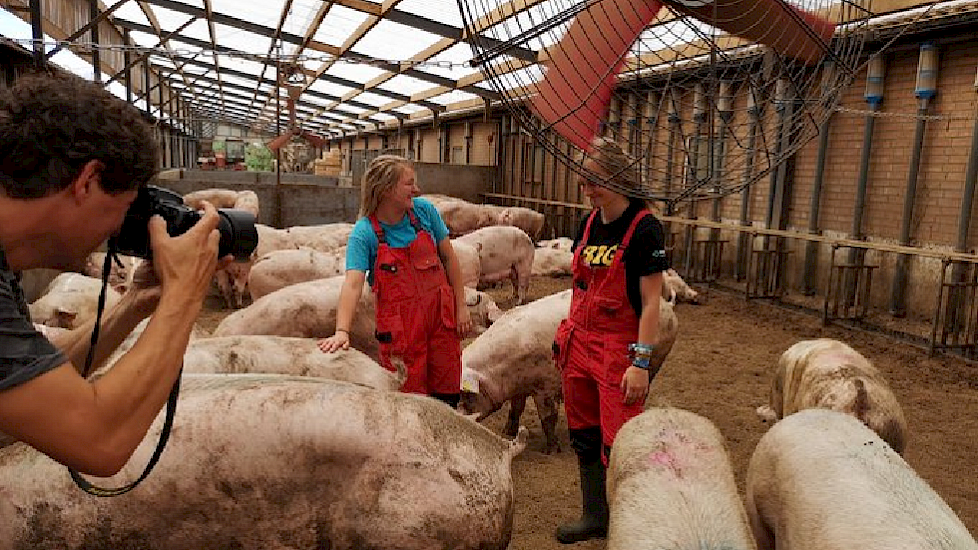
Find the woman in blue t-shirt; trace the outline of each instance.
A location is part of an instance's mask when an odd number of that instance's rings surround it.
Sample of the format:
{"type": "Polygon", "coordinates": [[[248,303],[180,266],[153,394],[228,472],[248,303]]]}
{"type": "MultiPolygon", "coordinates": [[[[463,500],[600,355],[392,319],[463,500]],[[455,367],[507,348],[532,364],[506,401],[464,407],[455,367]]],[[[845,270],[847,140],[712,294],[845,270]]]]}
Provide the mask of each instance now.
{"type": "Polygon", "coordinates": [[[349,330],[365,280],[369,280],[376,299],[377,337],[380,343],[380,363],[389,370],[395,370],[390,358],[394,355],[403,359],[408,374],[401,391],[430,395],[455,407],[459,400],[461,369],[461,337],[471,329],[471,322],[464,298],[464,289],[458,263],[444,221],[431,203],[416,196],[420,193],[411,161],[398,156],[382,154],[371,162],[363,178],[361,197],[361,216],[355,225],[348,242],[346,276],[340,295],[335,335],[318,342],[324,353],[349,348],[349,330]]]}

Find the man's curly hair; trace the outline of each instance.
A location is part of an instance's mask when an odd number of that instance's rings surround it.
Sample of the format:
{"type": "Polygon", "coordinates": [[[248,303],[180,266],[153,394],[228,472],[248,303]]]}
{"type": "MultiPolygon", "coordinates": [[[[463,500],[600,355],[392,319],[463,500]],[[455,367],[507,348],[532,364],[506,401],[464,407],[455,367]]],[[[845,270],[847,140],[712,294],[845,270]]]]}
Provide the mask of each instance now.
{"type": "Polygon", "coordinates": [[[53,75],[38,73],[21,76],[10,88],[0,88],[0,186],[7,197],[23,199],[39,198],[66,189],[89,161],[98,160],[105,166],[100,178],[102,190],[111,195],[138,188],[150,180],[158,171],[158,144],[151,127],[136,108],[114,96],[97,84],[72,75],[63,74],[53,75]]]}

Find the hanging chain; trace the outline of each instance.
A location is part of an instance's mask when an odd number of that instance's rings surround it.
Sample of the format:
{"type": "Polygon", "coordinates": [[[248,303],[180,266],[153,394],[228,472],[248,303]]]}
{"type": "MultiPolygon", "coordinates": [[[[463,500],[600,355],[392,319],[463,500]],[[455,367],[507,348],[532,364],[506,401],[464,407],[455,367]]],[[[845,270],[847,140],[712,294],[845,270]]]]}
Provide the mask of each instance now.
{"type": "Polygon", "coordinates": [[[388,60],[358,57],[354,55],[341,57],[323,53],[281,54],[261,54],[237,51],[183,48],[146,47],[136,45],[108,44],[98,44],[91,42],[70,42],[51,40],[20,39],[0,37],[0,43],[13,43],[32,49],[35,44],[40,44],[46,48],[59,46],[63,49],[68,49],[77,54],[90,54],[97,50],[101,52],[129,52],[142,55],[148,54],[166,57],[174,54],[188,57],[205,56],[217,56],[242,59],[263,63],[267,62],[273,64],[280,60],[285,63],[316,62],[346,63],[360,65],[371,65],[387,68],[391,65],[397,65],[403,68],[414,67],[433,67],[449,69],[460,68],[471,68],[471,64],[467,61],[462,62],[422,60],[388,60]]]}

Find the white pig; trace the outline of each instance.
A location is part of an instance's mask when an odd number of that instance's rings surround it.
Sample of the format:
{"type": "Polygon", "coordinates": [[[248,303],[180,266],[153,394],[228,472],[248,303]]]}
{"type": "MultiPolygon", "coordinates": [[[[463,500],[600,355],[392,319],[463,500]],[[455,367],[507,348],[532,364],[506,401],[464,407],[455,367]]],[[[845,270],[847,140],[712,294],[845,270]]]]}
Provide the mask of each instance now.
{"type": "MultiPolygon", "coordinates": [[[[261,297],[248,307],[231,314],[221,321],[212,336],[227,336],[243,334],[262,334],[311,338],[321,338],[332,336],[335,331],[337,306],[340,292],[345,275],[295,284],[261,297]]],[[[369,287],[365,284],[350,331],[351,346],[375,360],[379,359],[379,345],[375,336],[375,310],[373,294],[369,287]]],[[[467,289],[466,296],[475,331],[484,330],[479,324],[492,321],[498,309],[487,294],[467,289]],[[469,301],[469,296],[477,297],[469,301]]]]}
{"type": "MultiPolygon", "coordinates": [[[[99,279],[76,273],[65,272],[57,276],[48,287],[43,296],[29,305],[29,310],[33,321],[40,324],[71,329],[80,325],[96,315],[98,299],[103,284],[99,279]]],[[[111,308],[120,298],[120,294],[110,287],[106,289],[105,309],[111,308]]]]}
{"type": "Polygon", "coordinates": [[[537,248],[551,248],[568,252],[572,252],[573,243],[573,239],[565,237],[554,238],[556,239],[537,241],[537,248]]]}
{"type": "Polygon", "coordinates": [[[700,303],[699,293],[691,288],[674,269],[670,268],[663,273],[663,283],[662,294],[665,298],[674,302],[683,302],[696,304],[700,303]]]}
{"type": "Polygon", "coordinates": [[[232,208],[250,212],[254,217],[256,221],[259,217],[260,212],[259,205],[259,200],[257,194],[253,191],[249,190],[239,191],[232,208]]]}
{"type": "Polygon", "coordinates": [[[553,277],[568,276],[572,275],[573,252],[547,247],[537,247],[534,253],[534,258],[532,268],[532,274],[536,276],[544,276],[553,277]]]}
{"type": "Polygon", "coordinates": [[[433,204],[438,211],[452,236],[463,235],[484,227],[495,224],[495,215],[490,205],[475,204],[459,199],[454,200],[445,200],[433,202],[433,204]]]}
{"type": "Polygon", "coordinates": [[[240,374],[259,373],[317,377],[349,382],[381,390],[398,391],[406,377],[406,372],[392,373],[364,354],[354,349],[340,350],[335,353],[325,353],[320,350],[315,339],[260,335],[244,335],[199,339],[191,342],[184,356],[184,373],[223,373],[240,374]]]}
{"type": "Polygon", "coordinates": [[[327,224],[308,226],[295,226],[285,229],[286,233],[294,246],[310,248],[322,252],[331,252],[346,245],[353,228],[353,224],[347,223],[332,223],[327,224]]]}
{"type": "Polygon", "coordinates": [[[292,250],[279,250],[270,252],[256,260],[249,271],[247,287],[253,301],[274,291],[293,284],[340,275],[345,272],[345,250],[342,255],[335,253],[324,253],[312,249],[305,248],[292,250]]]}
{"type": "Polygon", "coordinates": [[[515,436],[528,396],[533,398],[546,440],[546,454],[559,451],[556,429],[558,417],[558,404],[561,399],[561,376],[552,359],[552,345],[558,324],[568,315],[572,290],[566,290],[509,310],[464,349],[462,354],[463,380],[459,410],[466,414],[478,413],[479,422],[510,401],[510,411],[504,434],[515,436]]]}
{"type": "MultiPolygon", "coordinates": [[[[505,549],[512,534],[514,494],[510,463],[525,446],[525,433],[514,442],[506,441],[429,397],[379,391],[346,383],[313,378],[228,374],[224,375],[185,375],[170,440],[154,470],[136,490],[115,498],[95,498],[75,488],[65,468],[26,446],[11,446],[0,457],[0,518],[0,550],[27,548],[38,550],[113,550],[124,548],[167,550],[234,548],[240,550],[280,550],[301,548],[414,550],[447,549],[458,550],[505,549]]],[[[111,487],[135,478],[156,446],[162,421],[159,417],[121,475],[97,483],[111,487]]]]}
{"type": "Polygon", "coordinates": [[[907,424],[901,407],[882,374],[862,355],[844,343],[830,339],[798,341],[781,355],[772,385],[769,405],[758,407],[757,414],[765,421],[774,422],[800,410],[811,408],[826,408],[851,414],[875,431],[899,453],[904,452],[907,436],[907,424]]]}
{"type": "Polygon", "coordinates": [[[526,207],[505,207],[499,212],[497,224],[502,225],[507,225],[519,227],[533,239],[537,239],[542,231],[546,217],[541,213],[526,207]]]}
{"type": "Polygon", "coordinates": [[[229,208],[233,207],[238,197],[239,193],[233,190],[220,188],[209,188],[188,193],[183,196],[184,203],[190,207],[198,210],[203,208],[202,202],[207,201],[216,208],[229,208]]]}
{"type": "Polygon", "coordinates": [[[459,239],[452,239],[452,245],[458,261],[464,285],[471,288],[477,288],[481,277],[481,261],[478,250],[472,245],[458,240],[459,239]]]}
{"type": "Polygon", "coordinates": [[[607,477],[607,493],[610,515],[607,550],[662,549],[754,549],[754,543],[745,510],[740,498],[722,435],[710,421],[689,411],[669,408],[651,408],[626,422],[618,433],[612,446],[607,477]]]}
{"type": "Polygon", "coordinates": [[[248,293],[248,281],[251,268],[257,259],[273,251],[280,250],[299,249],[287,231],[260,224],[256,224],[259,240],[256,249],[248,260],[233,262],[224,268],[215,271],[215,282],[228,308],[240,308],[244,306],[245,297],[248,293]]]}
{"type": "Polygon", "coordinates": [[[864,550],[978,550],[978,544],[955,514],[934,490],[881,438],[856,419],[840,412],[823,409],[808,409],[793,414],[776,423],[760,440],[749,463],[746,486],[746,510],[759,549],[810,550],[857,548],[864,550]]]}
{"type": "Polygon", "coordinates": [[[535,248],[531,239],[524,231],[516,227],[504,226],[493,226],[480,229],[457,238],[456,241],[472,245],[479,252],[481,269],[480,283],[487,284],[506,279],[511,280],[518,305],[525,303],[531,277],[535,248]]]}

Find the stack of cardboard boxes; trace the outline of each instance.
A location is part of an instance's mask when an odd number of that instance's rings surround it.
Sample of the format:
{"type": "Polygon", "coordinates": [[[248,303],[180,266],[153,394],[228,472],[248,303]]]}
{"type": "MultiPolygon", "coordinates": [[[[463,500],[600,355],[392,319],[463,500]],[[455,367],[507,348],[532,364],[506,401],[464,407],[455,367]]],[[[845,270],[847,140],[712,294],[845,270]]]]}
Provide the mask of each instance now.
{"type": "Polygon", "coordinates": [[[341,151],[337,147],[328,151],[323,151],[322,158],[314,160],[314,174],[318,176],[328,176],[339,177],[341,168],[341,151]]]}

